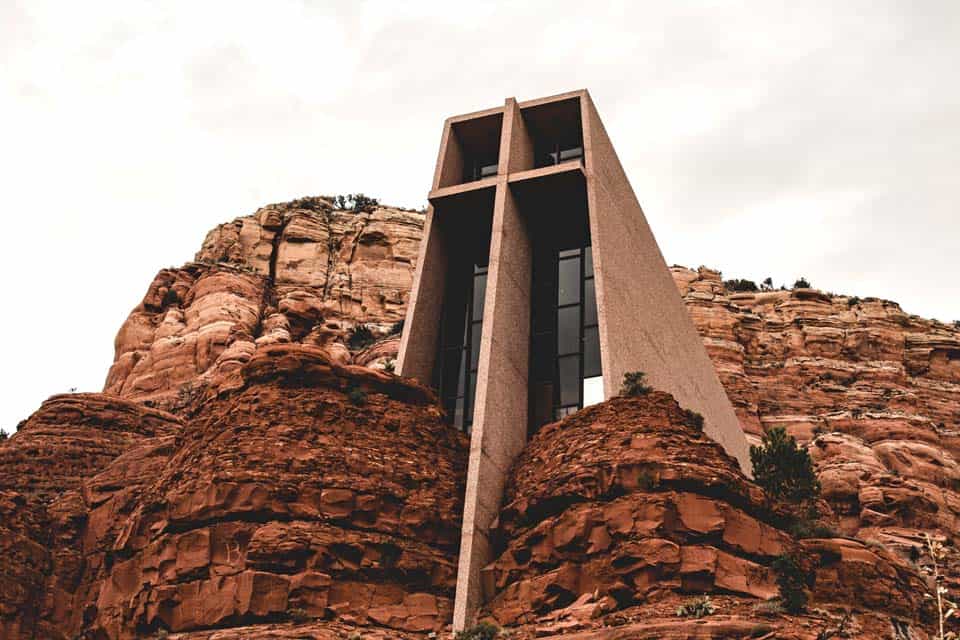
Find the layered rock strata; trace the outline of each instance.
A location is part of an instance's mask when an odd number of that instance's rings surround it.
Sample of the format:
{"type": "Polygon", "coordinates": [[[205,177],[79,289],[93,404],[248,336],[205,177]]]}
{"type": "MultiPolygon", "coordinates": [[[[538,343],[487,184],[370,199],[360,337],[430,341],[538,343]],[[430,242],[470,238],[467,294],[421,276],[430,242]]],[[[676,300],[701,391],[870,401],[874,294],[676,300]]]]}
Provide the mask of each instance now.
{"type": "Polygon", "coordinates": [[[106,392],[155,403],[176,410],[188,403],[198,386],[247,362],[259,344],[300,343],[327,347],[330,354],[347,361],[350,353],[344,346],[356,326],[365,325],[376,338],[396,333],[395,323],[402,320],[412,280],[423,223],[423,214],[383,206],[357,212],[337,209],[325,198],[306,198],[294,202],[264,207],[253,214],[219,226],[209,233],[193,262],[181,268],[164,269],[157,275],[143,299],[118,332],[115,344],[115,357],[104,388],[106,392]]]}

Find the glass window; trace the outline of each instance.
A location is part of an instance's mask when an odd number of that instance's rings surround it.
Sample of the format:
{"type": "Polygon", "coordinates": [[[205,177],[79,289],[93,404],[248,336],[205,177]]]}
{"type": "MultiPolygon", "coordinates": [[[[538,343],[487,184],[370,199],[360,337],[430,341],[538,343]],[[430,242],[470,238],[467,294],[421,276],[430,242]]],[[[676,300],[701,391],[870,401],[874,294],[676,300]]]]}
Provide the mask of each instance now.
{"type": "Polygon", "coordinates": [[[597,308],[595,294],[595,282],[593,277],[584,281],[584,326],[588,326],[597,324],[597,308]]]}
{"type": "Polygon", "coordinates": [[[470,355],[471,369],[473,370],[477,369],[479,356],[482,331],[482,322],[473,322],[472,327],[470,346],[470,355]]]}
{"type": "Polygon", "coordinates": [[[580,284],[581,280],[580,265],[580,260],[577,258],[564,259],[559,261],[558,274],[558,293],[557,302],[558,306],[576,303],[580,301],[580,284]]]}
{"type": "Polygon", "coordinates": [[[576,306],[560,308],[557,313],[558,322],[557,345],[557,353],[562,355],[580,352],[580,308],[577,304],[576,306]]]}
{"type": "Polygon", "coordinates": [[[558,362],[560,391],[560,405],[564,406],[572,404],[578,404],[580,401],[580,359],[579,355],[574,355],[559,358],[558,362]]]}
{"type": "Polygon", "coordinates": [[[559,419],[576,413],[579,409],[578,405],[569,406],[561,407],[557,410],[557,419],[559,419]]]}
{"type": "Polygon", "coordinates": [[[485,300],[487,273],[483,273],[474,275],[473,301],[472,310],[472,320],[477,321],[482,320],[485,300]]]}
{"type": "Polygon", "coordinates": [[[561,162],[574,159],[579,158],[583,156],[583,151],[582,147],[575,147],[573,148],[565,149],[561,150],[559,154],[559,158],[561,162]]]}
{"type": "Polygon", "coordinates": [[[584,329],[583,351],[584,363],[584,377],[591,377],[601,375],[601,361],[599,343],[599,335],[598,326],[584,329]]]}
{"type": "Polygon", "coordinates": [[[593,277],[594,273],[592,254],[592,246],[587,246],[583,249],[584,271],[584,275],[587,279],[593,277]]]}
{"type": "Polygon", "coordinates": [[[603,380],[602,376],[597,376],[593,377],[586,377],[583,381],[583,406],[585,407],[602,402],[604,398],[603,385],[603,380]]]}

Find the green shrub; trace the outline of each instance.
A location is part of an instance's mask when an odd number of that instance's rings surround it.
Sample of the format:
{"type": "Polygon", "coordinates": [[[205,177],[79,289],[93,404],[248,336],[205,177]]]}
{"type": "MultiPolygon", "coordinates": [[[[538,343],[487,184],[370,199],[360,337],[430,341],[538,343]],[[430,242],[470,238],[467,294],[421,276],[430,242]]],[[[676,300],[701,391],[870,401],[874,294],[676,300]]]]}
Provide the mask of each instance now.
{"type": "Polygon", "coordinates": [[[813,463],[806,448],[798,447],[794,438],[787,435],[784,427],[774,427],[763,435],[761,446],[750,446],[750,454],[755,480],[769,496],[799,504],[811,502],[819,496],[821,487],[814,470],[813,463]]]}
{"type": "Polygon", "coordinates": [[[339,209],[344,210],[349,210],[355,213],[365,211],[369,211],[379,205],[378,199],[369,197],[362,193],[356,193],[358,194],[338,195],[333,198],[334,205],[339,209]]]}
{"type": "Polygon", "coordinates": [[[370,328],[366,324],[361,324],[353,327],[350,332],[347,342],[349,348],[355,350],[364,348],[377,340],[370,328]]]}
{"type": "Polygon", "coordinates": [[[683,412],[684,417],[683,422],[685,425],[698,431],[702,431],[705,423],[703,415],[692,410],[684,409],[683,412]]]}
{"type": "Polygon", "coordinates": [[[389,359],[383,363],[383,370],[388,373],[395,373],[396,363],[394,359],[389,359]]]}
{"type": "Polygon", "coordinates": [[[5,430],[1,429],[0,430],[0,441],[4,441],[8,439],[9,435],[5,430]]]}
{"type": "Polygon", "coordinates": [[[164,295],[161,303],[162,307],[167,307],[177,305],[179,302],[179,297],[177,293],[173,288],[168,288],[164,295]]]}
{"type": "Polygon", "coordinates": [[[401,319],[393,323],[390,330],[390,335],[397,335],[402,334],[405,324],[405,320],[401,319]]]}
{"type": "Polygon", "coordinates": [[[677,617],[689,617],[702,618],[711,615],[716,611],[716,607],[711,601],[709,596],[702,596],[688,601],[677,608],[676,613],[677,617]]]}
{"type": "Polygon", "coordinates": [[[834,528],[826,524],[819,522],[812,518],[803,518],[793,524],[790,528],[790,533],[795,537],[799,539],[810,538],[836,538],[841,536],[840,532],[834,528]]]}
{"type": "Polygon", "coordinates": [[[793,287],[794,289],[801,288],[811,288],[811,285],[803,276],[795,281],[793,287]]]}
{"type": "Polygon", "coordinates": [[[487,622],[481,622],[455,634],[454,640],[494,640],[499,637],[504,637],[502,630],[498,627],[487,622]]]}
{"type": "Polygon", "coordinates": [[[724,281],[725,289],[736,292],[755,292],[759,290],[755,282],[745,279],[733,279],[724,281]]]}
{"type": "Polygon", "coordinates": [[[861,298],[860,298],[856,296],[852,296],[848,298],[847,302],[849,307],[857,306],[861,304],[861,298]]]}
{"type": "Polygon", "coordinates": [[[768,277],[763,280],[763,281],[761,285],[764,290],[771,290],[774,288],[772,278],[768,277]]]}
{"type": "Polygon", "coordinates": [[[782,606],[788,613],[795,614],[802,612],[806,607],[808,600],[806,589],[812,581],[813,576],[804,570],[802,560],[797,554],[792,553],[779,556],[774,560],[772,567],[776,574],[782,606]]]}
{"type": "Polygon", "coordinates": [[[365,392],[360,387],[350,387],[347,391],[347,395],[350,402],[356,406],[364,406],[367,402],[367,397],[365,392]]]}
{"type": "Polygon", "coordinates": [[[643,371],[625,372],[620,392],[620,396],[631,397],[641,396],[653,391],[651,387],[645,383],[646,374],[643,371]]]}

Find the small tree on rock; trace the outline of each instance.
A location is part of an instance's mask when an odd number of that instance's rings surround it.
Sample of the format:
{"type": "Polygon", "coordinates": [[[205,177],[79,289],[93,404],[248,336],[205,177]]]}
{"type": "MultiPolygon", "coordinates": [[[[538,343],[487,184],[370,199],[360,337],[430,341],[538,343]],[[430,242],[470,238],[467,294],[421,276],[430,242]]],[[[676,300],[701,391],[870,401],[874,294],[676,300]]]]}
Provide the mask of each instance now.
{"type": "Polygon", "coordinates": [[[750,454],[755,480],[769,496],[798,504],[810,503],[819,497],[821,486],[815,472],[812,460],[806,448],[798,447],[794,437],[788,435],[783,427],[774,427],[763,435],[761,446],[751,446],[750,454]]]}

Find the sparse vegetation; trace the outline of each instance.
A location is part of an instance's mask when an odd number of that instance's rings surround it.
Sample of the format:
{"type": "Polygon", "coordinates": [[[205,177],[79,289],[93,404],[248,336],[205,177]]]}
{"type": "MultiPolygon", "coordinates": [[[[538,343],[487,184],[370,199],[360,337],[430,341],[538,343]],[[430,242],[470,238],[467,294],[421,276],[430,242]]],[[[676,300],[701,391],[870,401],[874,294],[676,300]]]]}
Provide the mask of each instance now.
{"type": "Polygon", "coordinates": [[[383,370],[388,373],[395,373],[396,363],[395,359],[392,358],[385,361],[383,365],[383,370]]]}
{"type": "Polygon", "coordinates": [[[375,207],[379,205],[379,200],[376,198],[369,197],[362,193],[339,195],[333,197],[333,202],[336,207],[341,210],[348,210],[356,213],[366,211],[372,211],[375,207]]]}
{"type": "Polygon", "coordinates": [[[350,387],[347,391],[348,398],[353,405],[358,406],[364,406],[367,402],[367,397],[365,392],[360,387],[350,387]]]}
{"type": "Polygon", "coordinates": [[[683,421],[685,425],[698,431],[702,431],[704,427],[705,421],[703,415],[697,412],[687,409],[683,410],[684,417],[683,421]]]}
{"type": "Polygon", "coordinates": [[[763,435],[761,446],[751,446],[750,455],[756,481],[769,496],[798,504],[807,504],[819,497],[821,487],[814,470],[813,463],[806,448],[798,447],[795,438],[788,435],[783,427],[774,427],[763,435]]]}
{"type": "Polygon", "coordinates": [[[401,319],[393,323],[390,330],[390,335],[398,335],[402,334],[405,324],[405,320],[401,319]]]}
{"type": "Polygon", "coordinates": [[[626,397],[633,397],[645,395],[652,391],[652,386],[645,384],[646,374],[640,371],[625,373],[620,392],[620,395],[626,397]]]}
{"type": "Polygon", "coordinates": [[[767,277],[762,281],[761,286],[763,290],[770,290],[774,289],[773,281],[771,277],[767,277]]]}
{"type": "Polygon", "coordinates": [[[803,288],[811,288],[811,284],[803,277],[801,277],[795,281],[793,287],[794,289],[803,288]]]}
{"type": "Polygon", "coordinates": [[[1,429],[0,430],[0,441],[4,441],[8,439],[9,435],[5,430],[1,429]]]}
{"type": "Polygon", "coordinates": [[[506,633],[498,627],[488,622],[481,622],[455,634],[454,640],[493,640],[506,637],[506,633]]]}
{"type": "Polygon", "coordinates": [[[766,617],[774,617],[784,613],[784,609],[780,600],[776,598],[764,601],[753,606],[753,613],[756,615],[766,617]]]}
{"type": "Polygon", "coordinates": [[[687,617],[702,618],[711,615],[716,611],[716,607],[711,601],[709,596],[702,596],[688,601],[677,608],[676,615],[679,617],[687,617]]]}
{"type": "Polygon", "coordinates": [[[376,341],[376,338],[371,329],[366,324],[359,324],[352,328],[348,337],[347,342],[349,348],[355,350],[363,349],[376,341]]]}
{"type": "Polygon", "coordinates": [[[759,290],[755,282],[747,279],[732,279],[724,281],[724,285],[728,290],[736,292],[755,292],[759,290]]]}
{"type": "Polygon", "coordinates": [[[793,524],[790,528],[790,534],[799,539],[810,538],[836,538],[841,536],[840,532],[828,525],[818,521],[814,518],[803,518],[793,524]]]}
{"type": "Polygon", "coordinates": [[[806,607],[808,600],[806,589],[812,581],[813,576],[803,568],[803,562],[799,555],[792,553],[778,556],[771,565],[777,576],[777,581],[780,592],[782,606],[787,613],[796,614],[802,612],[806,607]]]}
{"type": "Polygon", "coordinates": [[[292,608],[287,611],[288,616],[293,622],[300,623],[305,623],[311,619],[306,610],[302,608],[292,608]]]}
{"type": "Polygon", "coordinates": [[[954,320],[953,323],[953,327],[957,329],[960,329],[960,320],[954,320]]]}
{"type": "Polygon", "coordinates": [[[959,637],[956,632],[945,629],[949,619],[957,617],[959,607],[957,601],[953,600],[944,584],[944,577],[940,570],[940,564],[946,560],[946,550],[941,542],[932,538],[931,534],[924,532],[924,549],[930,561],[930,566],[924,568],[924,572],[930,577],[933,584],[933,592],[926,595],[936,602],[938,629],[934,640],[955,640],[959,637]]]}
{"type": "Polygon", "coordinates": [[[857,306],[861,304],[861,298],[860,298],[856,296],[850,296],[852,297],[848,297],[847,302],[849,307],[852,307],[857,306]]]}
{"type": "Polygon", "coordinates": [[[161,305],[165,308],[171,306],[177,305],[179,302],[179,297],[176,291],[172,288],[168,288],[164,294],[161,305]]]}

